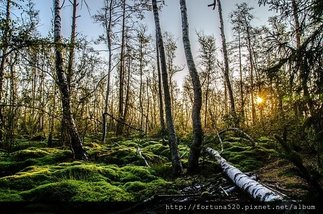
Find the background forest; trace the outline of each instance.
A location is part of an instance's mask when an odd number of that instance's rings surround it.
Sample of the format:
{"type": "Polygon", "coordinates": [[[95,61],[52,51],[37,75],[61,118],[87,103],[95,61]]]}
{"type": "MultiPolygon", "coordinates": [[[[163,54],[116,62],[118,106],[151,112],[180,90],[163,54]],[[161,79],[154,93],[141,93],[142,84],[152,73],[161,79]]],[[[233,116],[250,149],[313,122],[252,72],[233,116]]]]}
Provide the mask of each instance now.
{"type": "Polygon", "coordinates": [[[195,11],[187,11],[185,0],[178,1],[182,20],[182,39],[177,39],[167,28],[158,14],[166,5],[163,1],[133,0],[102,0],[102,8],[91,15],[94,22],[100,23],[104,33],[92,42],[77,31],[80,7],[91,8],[91,1],[50,1],[47,6],[52,8],[52,29],[46,37],[39,33],[38,28],[42,24],[34,0],[0,0],[0,7],[0,155],[0,201],[40,200],[93,201],[132,201],[147,198],[171,184],[173,193],[197,181],[196,173],[207,177],[209,168],[217,172],[213,161],[205,159],[203,149],[207,146],[218,149],[224,148],[223,156],[244,171],[257,171],[265,181],[273,180],[280,185],[280,191],[294,198],[306,198],[309,191],[316,193],[321,191],[322,171],[323,109],[323,25],[322,21],[323,2],[319,0],[258,0],[259,7],[267,7],[274,15],[262,26],[253,26],[255,8],[250,7],[247,2],[237,4],[228,18],[223,16],[221,6],[225,1],[201,1],[206,10],[213,10],[220,18],[207,24],[219,26],[221,41],[216,41],[215,36],[190,30],[187,17],[195,11]],[[186,61],[182,64],[176,64],[176,51],[180,42],[184,44],[186,61]],[[197,33],[199,51],[192,56],[189,37],[197,33]],[[155,29],[148,29],[144,18],[149,13],[154,14],[155,29]],[[71,23],[70,37],[62,37],[61,25],[65,22],[71,23]],[[189,72],[180,85],[175,76],[186,68],[189,72]],[[61,16],[61,9],[67,10],[71,10],[71,17],[61,16]],[[228,30],[235,36],[230,40],[225,37],[228,30]],[[229,17],[232,28],[226,30],[229,17]],[[97,44],[105,49],[101,50],[96,49],[97,44]],[[259,145],[255,149],[249,142],[259,145]]]}

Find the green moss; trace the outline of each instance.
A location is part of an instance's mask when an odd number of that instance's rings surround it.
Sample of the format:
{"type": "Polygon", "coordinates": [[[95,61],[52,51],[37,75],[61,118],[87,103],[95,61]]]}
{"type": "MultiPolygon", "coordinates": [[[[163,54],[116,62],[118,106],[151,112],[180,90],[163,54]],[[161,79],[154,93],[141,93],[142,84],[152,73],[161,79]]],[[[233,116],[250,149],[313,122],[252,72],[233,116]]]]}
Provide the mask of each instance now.
{"type": "Polygon", "coordinates": [[[92,202],[105,201],[129,201],[133,200],[133,196],[127,192],[122,188],[113,185],[109,183],[104,181],[99,181],[101,182],[86,183],[84,182],[79,185],[78,193],[74,196],[72,200],[75,201],[83,201],[89,202],[94,201],[92,202]]]}
{"type": "Polygon", "coordinates": [[[123,185],[123,188],[134,195],[136,200],[140,200],[151,197],[153,195],[157,193],[159,194],[168,192],[173,188],[168,187],[172,184],[171,183],[166,181],[163,179],[157,179],[150,182],[134,181],[128,182],[123,185]]]}
{"type": "Polygon", "coordinates": [[[13,148],[14,152],[15,151],[26,149],[31,147],[38,148],[42,148],[47,147],[47,143],[43,141],[36,141],[22,140],[18,140],[15,144],[13,148]]]}
{"type": "Polygon", "coordinates": [[[261,145],[254,147],[237,142],[234,142],[230,143],[224,143],[224,152],[222,153],[223,157],[233,164],[235,166],[241,170],[244,171],[249,171],[258,169],[263,165],[270,159],[277,156],[277,152],[273,149],[266,148],[261,145]]]}
{"type": "Polygon", "coordinates": [[[23,200],[21,196],[19,195],[17,191],[14,191],[6,189],[0,189],[0,202],[12,202],[21,201],[23,200]]]}
{"type": "Polygon", "coordinates": [[[61,179],[71,179],[78,180],[95,181],[99,181],[106,180],[106,178],[100,174],[99,170],[101,168],[94,164],[82,164],[80,165],[76,165],[65,167],[59,167],[53,168],[54,172],[53,170],[52,176],[54,176],[61,179]]]}
{"type": "Polygon", "coordinates": [[[25,200],[32,201],[60,201],[64,202],[69,201],[78,201],[82,202],[101,201],[129,201],[133,199],[132,195],[127,192],[121,188],[114,186],[109,183],[103,181],[97,182],[86,182],[74,180],[64,180],[64,181],[46,184],[40,186],[30,190],[22,192],[21,195],[25,200]]]}
{"type": "Polygon", "coordinates": [[[66,181],[57,182],[41,185],[33,189],[26,191],[25,191],[20,194],[23,198],[24,200],[31,201],[60,201],[64,202],[71,201],[72,197],[76,195],[77,194],[80,183],[79,181],[70,180],[66,180],[66,181]]]}
{"type": "Polygon", "coordinates": [[[18,190],[26,190],[42,184],[52,180],[49,173],[49,168],[47,167],[31,166],[24,170],[13,175],[0,178],[0,185],[3,187],[10,188],[18,190]]]}
{"type": "Polygon", "coordinates": [[[156,179],[156,176],[152,175],[151,171],[148,169],[144,167],[140,166],[134,166],[128,165],[130,166],[125,166],[120,169],[120,180],[124,182],[131,181],[150,181],[156,179]]]}
{"type": "Polygon", "coordinates": [[[30,158],[34,158],[44,157],[44,156],[49,154],[48,152],[43,150],[43,149],[36,148],[34,147],[30,147],[30,148],[22,150],[17,151],[12,153],[12,157],[16,160],[25,160],[30,158]]]}
{"type": "Polygon", "coordinates": [[[130,182],[127,182],[124,186],[125,190],[127,190],[129,192],[136,192],[146,189],[147,187],[146,183],[144,183],[140,181],[134,181],[130,182]]]}

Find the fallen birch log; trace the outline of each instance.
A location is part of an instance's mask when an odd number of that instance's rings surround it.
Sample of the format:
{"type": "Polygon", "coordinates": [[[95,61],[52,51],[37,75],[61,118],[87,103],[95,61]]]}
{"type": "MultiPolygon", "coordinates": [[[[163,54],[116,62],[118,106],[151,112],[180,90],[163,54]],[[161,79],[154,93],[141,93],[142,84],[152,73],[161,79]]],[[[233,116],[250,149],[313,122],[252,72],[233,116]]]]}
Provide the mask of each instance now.
{"type": "Polygon", "coordinates": [[[258,182],[252,179],[248,176],[240,171],[240,170],[228,163],[225,159],[220,156],[219,152],[209,147],[205,149],[207,153],[218,161],[223,171],[230,179],[233,183],[241,189],[246,192],[254,199],[261,202],[267,202],[282,201],[283,197],[279,195],[275,192],[267,188],[258,182]]]}

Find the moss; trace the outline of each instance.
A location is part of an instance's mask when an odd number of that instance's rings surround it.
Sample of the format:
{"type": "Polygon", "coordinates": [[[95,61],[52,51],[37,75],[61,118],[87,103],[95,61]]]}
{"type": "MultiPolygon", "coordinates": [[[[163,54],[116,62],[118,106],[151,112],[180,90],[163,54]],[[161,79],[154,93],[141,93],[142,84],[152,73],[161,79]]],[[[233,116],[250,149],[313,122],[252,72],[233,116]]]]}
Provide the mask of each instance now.
{"type": "Polygon", "coordinates": [[[150,142],[152,141],[148,142],[152,144],[143,144],[146,145],[143,149],[143,150],[148,151],[150,151],[156,154],[160,154],[164,152],[164,151],[169,148],[161,143],[157,142],[150,142]]]}
{"type": "Polygon", "coordinates": [[[19,161],[20,160],[25,160],[30,158],[34,158],[35,159],[40,157],[44,157],[44,156],[49,154],[48,152],[43,150],[43,149],[36,148],[34,147],[30,147],[30,148],[22,150],[17,151],[12,153],[12,155],[14,159],[19,161]]]}
{"type": "Polygon", "coordinates": [[[152,175],[151,171],[148,169],[144,167],[140,166],[136,166],[132,165],[134,166],[125,166],[120,169],[120,180],[125,182],[130,181],[150,181],[156,179],[156,176],[152,175]]]}
{"type": "Polygon", "coordinates": [[[31,147],[38,148],[42,148],[47,147],[47,143],[43,141],[38,141],[22,140],[18,140],[15,144],[13,148],[13,151],[16,151],[26,149],[31,147]]]}
{"type": "Polygon", "coordinates": [[[163,179],[157,179],[150,182],[134,181],[128,182],[123,185],[123,188],[134,195],[136,200],[142,200],[146,198],[148,198],[157,193],[159,194],[168,192],[168,191],[172,189],[173,188],[168,188],[171,184],[171,183],[166,181],[163,179]]]}
{"type": "Polygon", "coordinates": [[[99,173],[100,167],[94,164],[82,164],[80,165],[74,165],[70,166],[60,167],[53,168],[54,172],[53,170],[52,176],[54,176],[61,179],[71,179],[78,180],[95,181],[99,181],[106,180],[106,178],[99,173]]]}
{"type": "Polygon", "coordinates": [[[171,177],[172,175],[172,167],[170,163],[164,163],[166,164],[161,164],[153,165],[152,168],[154,174],[160,177],[167,178],[171,177]]]}
{"type": "Polygon", "coordinates": [[[0,202],[12,202],[21,201],[23,200],[21,196],[19,195],[17,191],[14,191],[6,189],[0,189],[0,202]]]}
{"type": "Polygon", "coordinates": [[[126,191],[119,187],[114,186],[109,183],[103,181],[97,182],[86,182],[74,180],[64,180],[64,181],[46,184],[40,186],[30,190],[22,192],[21,195],[25,200],[32,201],[49,201],[51,202],[56,201],[60,201],[64,202],[69,201],[78,201],[82,202],[101,201],[129,201],[133,199],[132,195],[126,192],[126,191]]]}
{"type": "Polygon", "coordinates": [[[109,183],[104,181],[87,183],[84,182],[80,183],[77,195],[76,195],[71,199],[74,201],[90,202],[107,201],[113,202],[114,201],[129,201],[133,200],[133,196],[122,188],[113,185],[109,183]]]}
{"type": "Polygon", "coordinates": [[[31,166],[20,172],[13,175],[0,178],[0,185],[3,187],[10,188],[18,190],[26,190],[42,184],[52,180],[49,173],[49,168],[47,167],[31,166]]]}
{"type": "Polygon", "coordinates": [[[130,192],[137,192],[143,190],[147,188],[146,185],[147,187],[146,183],[144,183],[140,181],[134,181],[130,182],[127,182],[124,186],[125,190],[129,191],[130,192]]]}
{"type": "Polygon", "coordinates": [[[61,202],[71,201],[72,197],[76,195],[78,191],[77,191],[80,185],[79,181],[66,180],[66,181],[57,182],[41,185],[33,189],[26,191],[25,191],[20,194],[23,198],[24,200],[31,201],[63,201],[61,202]]]}
{"type": "Polygon", "coordinates": [[[261,145],[256,146],[258,147],[253,147],[237,142],[233,142],[231,143],[224,143],[224,152],[222,153],[223,157],[233,164],[235,166],[241,170],[244,171],[248,171],[255,170],[259,168],[263,165],[270,159],[277,156],[277,152],[273,149],[266,148],[261,145]]]}

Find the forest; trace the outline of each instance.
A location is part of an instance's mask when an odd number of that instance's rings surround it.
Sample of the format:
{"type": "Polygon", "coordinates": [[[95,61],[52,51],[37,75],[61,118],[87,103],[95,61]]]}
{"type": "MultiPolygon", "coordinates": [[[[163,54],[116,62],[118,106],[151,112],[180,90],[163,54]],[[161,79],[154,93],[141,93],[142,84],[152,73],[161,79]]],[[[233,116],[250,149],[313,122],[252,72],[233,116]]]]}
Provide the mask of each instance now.
{"type": "Polygon", "coordinates": [[[254,203],[264,202],[285,214],[285,205],[302,213],[318,213],[323,192],[323,5],[323,0],[255,0],[251,1],[233,0],[234,6],[227,12],[228,1],[214,0],[198,0],[202,11],[215,13],[215,18],[202,25],[202,31],[191,28],[197,11],[190,5],[197,0],[101,0],[96,2],[88,0],[52,0],[45,4],[51,12],[47,24],[40,17],[41,12],[37,7],[40,1],[28,0],[0,0],[0,206],[2,210],[23,213],[63,213],[73,213],[71,209],[87,210],[91,213],[109,210],[118,213],[169,213],[176,211],[203,213],[213,213],[215,209],[228,209],[229,203],[235,203],[234,212],[247,214],[254,203]],[[94,40],[79,32],[84,11],[91,12],[89,19],[99,27],[101,32],[94,40]],[[180,16],[178,35],[167,28],[173,20],[162,12],[176,3],[172,11],[180,16]],[[257,24],[256,10],[270,12],[270,16],[262,25],[257,24]],[[210,25],[217,29],[216,35],[205,33],[210,25]],[[40,31],[42,25],[50,26],[48,32],[40,31]],[[90,9],[97,4],[99,9],[90,9]],[[147,25],[149,18],[153,26],[147,25]]]}

